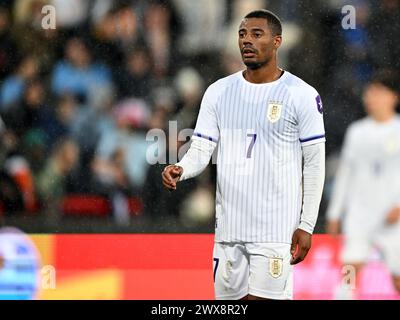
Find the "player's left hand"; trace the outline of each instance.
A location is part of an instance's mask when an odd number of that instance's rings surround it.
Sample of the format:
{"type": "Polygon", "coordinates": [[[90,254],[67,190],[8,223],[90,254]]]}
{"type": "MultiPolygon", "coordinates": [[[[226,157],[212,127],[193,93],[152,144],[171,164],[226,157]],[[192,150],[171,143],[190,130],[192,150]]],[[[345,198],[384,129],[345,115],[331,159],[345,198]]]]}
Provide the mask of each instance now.
{"type": "Polygon", "coordinates": [[[301,229],[296,229],[292,237],[291,252],[292,258],[290,262],[291,265],[294,265],[304,260],[308,252],[311,247],[311,241],[312,235],[309,233],[301,229]]]}
{"type": "Polygon", "coordinates": [[[390,225],[393,224],[395,224],[398,220],[399,222],[400,216],[400,207],[396,207],[392,209],[386,217],[386,223],[390,225]]]}

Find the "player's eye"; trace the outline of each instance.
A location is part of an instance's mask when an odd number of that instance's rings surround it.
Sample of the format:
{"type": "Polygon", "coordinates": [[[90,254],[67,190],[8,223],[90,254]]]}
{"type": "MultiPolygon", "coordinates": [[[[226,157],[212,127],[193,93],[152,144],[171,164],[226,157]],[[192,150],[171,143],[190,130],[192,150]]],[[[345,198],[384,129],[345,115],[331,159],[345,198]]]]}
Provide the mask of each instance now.
{"type": "Polygon", "coordinates": [[[243,33],[239,33],[239,37],[242,38],[246,35],[242,32],[243,33]]]}
{"type": "Polygon", "coordinates": [[[254,35],[256,38],[260,38],[262,35],[262,33],[255,33],[254,35]]]}

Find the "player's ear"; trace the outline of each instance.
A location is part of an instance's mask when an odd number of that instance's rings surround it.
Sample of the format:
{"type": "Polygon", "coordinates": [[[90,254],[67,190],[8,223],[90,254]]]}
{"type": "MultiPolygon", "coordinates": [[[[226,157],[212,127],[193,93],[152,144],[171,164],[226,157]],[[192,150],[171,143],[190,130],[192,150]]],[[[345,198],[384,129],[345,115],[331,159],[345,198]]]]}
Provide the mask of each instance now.
{"type": "Polygon", "coordinates": [[[277,35],[275,36],[274,37],[274,45],[277,50],[281,45],[282,43],[282,37],[281,35],[277,35]]]}

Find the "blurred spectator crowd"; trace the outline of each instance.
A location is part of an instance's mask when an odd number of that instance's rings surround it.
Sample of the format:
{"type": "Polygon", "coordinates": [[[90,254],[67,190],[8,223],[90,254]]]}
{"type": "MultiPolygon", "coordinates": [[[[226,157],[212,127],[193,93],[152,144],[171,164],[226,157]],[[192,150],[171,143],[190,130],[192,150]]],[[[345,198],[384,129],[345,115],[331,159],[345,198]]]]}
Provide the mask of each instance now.
{"type": "MultiPolygon", "coordinates": [[[[64,197],[71,195],[96,195],[107,198],[117,222],[129,223],[127,200],[133,197],[142,203],[141,213],[150,217],[180,214],[187,223],[208,221],[213,213],[215,167],[211,166],[198,178],[183,183],[174,194],[162,190],[160,174],[165,164],[150,165],[146,160],[146,150],[152,142],[146,141],[146,133],[153,128],[163,129],[168,137],[169,121],[177,121],[177,129],[193,128],[204,89],[213,81],[243,68],[237,46],[237,28],[242,17],[253,9],[268,8],[283,18],[284,44],[280,51],[280,65],[317,88],[324,100],[328,157],[339,151],[347,124],[364,115],[360,99],[361,89],[374,71],[383,68],[400,68],[400,0],[324,1],[207,0],[0,0],[0,114],[3,121],[0,136],[0,201],[4,215],[31,213],[53,210],[60,213],[64,197]],[[344,30],[341,24],[342,15],[341,8],[348,3],[356,7],[356,29],[344,30]],[[42,7],[49,4],[56,8],[57,29],[42,29],[42,7]]],[[[164,152],[168,156],[172,147],[174,152],[184,143],[171,136],[164,152]]]]}

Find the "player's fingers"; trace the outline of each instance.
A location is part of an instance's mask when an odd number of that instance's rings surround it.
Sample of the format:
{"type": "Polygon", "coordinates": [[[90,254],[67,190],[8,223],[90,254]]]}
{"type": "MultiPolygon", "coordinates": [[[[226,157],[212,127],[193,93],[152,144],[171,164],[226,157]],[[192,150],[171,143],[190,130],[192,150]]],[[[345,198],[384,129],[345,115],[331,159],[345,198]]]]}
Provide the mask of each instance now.
{"type": "Polygon", "coordinates": [[[298,254],[296,252],[297,248],[297,244],[293,244],[292,242],[291,247],[291,251],[290,249],[291,255],[290,264],[295,264],[298,258],[298,254]]]}
{"type": "Polygon", "coordinates": [[[163,185],[168,189],[174,189],[176,188],[176,184],[172,181],[163,176],[163,185]]]}
{"type": "Polygon", "coordinates": [[[180,172],[180,167],[176,166],[175,166],[171,168],[171,171],[176,174],[179,174],[180,172]]]}
{"type": "Polygon", "coordinates": [[[298,255],[300,258],[302,262],[305,258],[309,250],[309,248],[307,247],[299,247],[298,254],[298,255]]]}
{"type": "Polygon", "coordinates": [[[290,252],[293,257],[296,252],[297,244],[293,243],[291,245],[290,252]]]}
{"type": "Polygon", "coordinates": [[[168,189],[176,189],[176,186],[167,182],[163,182],[164,187],[166,187],[168,189]]]}
{"type": "Polygon", "coordinates": [[[180,177],[182,173],[182,169],[181,168],[176,166],[177,167],[173,167],[171,171],[171,176],[174,178],[178,178],[180,177]]]}
{"type": "Polygon", "coordinates": [[[295,256],[297,257],[292,258],[290,262],[291,265],[294,265],[302,261],[303,259],[298,255],[295,256]]]}
{"type": "Polygon", "coordinates": [[[293,257],[296,252],[298,241],[298,239],[296,235],[293,235],[292,240],[290,251],[290,252],[293,257]]]}
{"type": "Polygon", "coordinates": [[[168,183],[172,183],[172,178],[169,176],[163,173],[162,176],[162,180],[168,183]]]}
{"type": "Polygon", "coordinates": [[[302,253],[302,249],[299,248],[295,255],[296,256],[293,256],[290,262],[291,265],[294,265],[304,260],[305,255],[303,251],[302,253]]]}
{"type": "Polygon", "coordinates": [[[300,238],[298,242],[298,249],[295,256],[292,261],[291,264],[296,264],[304,260],[310,248],[310,246],[307,241],[303,240],[305,239],[300,238]]]}
{"type": "Polygon", "coordinates": [[[164,180],[165,179],[168,181],[172,182],[172,178],[170,173],[170,169],[167,169],[168,167],[162,172],[162,176],[164,180]]]}
{"type": "Polygon", "coordinates": [[[172,186],[166,185],[163,186],[169,191],[175,191],[176,189],[177,188],[172,186]]]}

